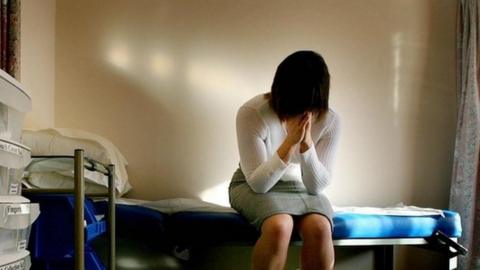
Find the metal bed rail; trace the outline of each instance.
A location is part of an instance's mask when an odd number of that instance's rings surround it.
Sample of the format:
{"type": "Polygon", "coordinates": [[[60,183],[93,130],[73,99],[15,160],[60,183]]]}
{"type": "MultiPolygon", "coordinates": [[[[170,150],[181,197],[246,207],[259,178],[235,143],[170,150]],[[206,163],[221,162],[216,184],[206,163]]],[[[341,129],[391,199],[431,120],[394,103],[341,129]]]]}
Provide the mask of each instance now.
{"type": "Polygon", "coordinates": [[[106,165],[84,156],[84,150],[80,149],[76,149],[73,156],[60,155],[52,156],[31,156],[35,158],[74,158],[74,189],[26,189],[22,192],[33,194],[73,194],[75,198],[74,213],[74,270],[85,270],[85,236],[84,213],[84,202],[85,196],[94,197],[108,197],[107,228],[109,249],[108,250],[108,258],[107,269],[111,270],[115,270],[116,253],[115,210],[115,189],[114,176],[115,166],[111,164],[106,165]],[[93,171],[100,172],[108,177],[108,193],[85,193],[84,168],[93,171]]]}

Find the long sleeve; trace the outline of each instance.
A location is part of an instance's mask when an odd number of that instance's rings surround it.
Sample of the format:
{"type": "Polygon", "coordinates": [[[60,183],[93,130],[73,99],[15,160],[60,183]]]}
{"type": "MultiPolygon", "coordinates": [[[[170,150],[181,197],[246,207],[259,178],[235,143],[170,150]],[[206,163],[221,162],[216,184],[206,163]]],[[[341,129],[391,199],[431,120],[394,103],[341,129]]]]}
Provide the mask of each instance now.
{"type": "Polygon", "coordinates": [[[257,111],[252,108],[243,105],[238,111],[236,120],[237,136],[240,158],[240,166],[242,171],[245,175],[247,182],[253,191],[259,193],[264,193],[270,190],[282,176],[287,168],[287,165],[281,160],[276,151],[272,156],[268,156],[265,143],[265,139],[268,133],[267,126],[261,118],[257,111]]]}
{"type": "Polygon", "coordinates": [[[316,144],[300,155],[300,160],[302,175],[302,180],[307,190],[311,194],[320,194],[330,183],[333,164],[333,160],[339,136],[339,121],[338,117],[335,113],[332,120],[325,133],[316,144]]]}

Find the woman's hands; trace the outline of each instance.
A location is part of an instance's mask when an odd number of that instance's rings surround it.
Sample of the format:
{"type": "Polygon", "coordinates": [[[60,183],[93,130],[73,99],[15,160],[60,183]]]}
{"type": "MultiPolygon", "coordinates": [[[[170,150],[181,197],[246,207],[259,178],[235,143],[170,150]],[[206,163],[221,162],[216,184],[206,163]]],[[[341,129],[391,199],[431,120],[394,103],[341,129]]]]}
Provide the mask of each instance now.
{"type": "Polygon", "coordinates": [[[289,141],[292,145],[296,145],[304,140],[307,129],[307,127],[310,121],[309,116],[310,115],[306,113],[300,116],[289,118],[285,121],[285,127],[287,132],[287,136],[286,140],[290,140],[289,141]]]}
{"type": "Polygon", "coordinates": [[[312,113],[308,112],[299,116],[290,118],[284,122],[287,133],[287,137],[286,138],[280,147],[277,152],[280,158],[287,164],[297,145],[299,145],[300,154],[308,150],[313,143],[311,136],[312,113]]]}
{"type": "Polygon", "coordinates": [[[313,141],[311,135],[312,118],[312,114],[313,113],[309,112],[307,114],[307,122],[305,128],[304,136],[301,142],[300,143],[300,153],[303,153],[309,149],[312,144],[313,146],[313,141]]]}

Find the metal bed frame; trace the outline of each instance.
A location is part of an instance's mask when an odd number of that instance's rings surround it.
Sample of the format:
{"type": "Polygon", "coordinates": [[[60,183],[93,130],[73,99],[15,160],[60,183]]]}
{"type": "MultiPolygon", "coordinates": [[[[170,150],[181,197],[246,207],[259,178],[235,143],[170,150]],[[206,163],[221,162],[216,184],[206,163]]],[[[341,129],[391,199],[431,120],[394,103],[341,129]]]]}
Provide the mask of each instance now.
{"type": "MultiPolygon", "coordinates": [[[[440,252],[448,256],[448,264],[447,269],[457,269],[457,256],[467,254],[468,250],[459,244],[457,242],[458,238],[451,238],[439,231],[437,231],[432,236],[425,238],[373,238],[341,239],[333,240],[333,245],[340,247],[351,247],[366,248],[373,251],[373,269],[378,270],[391,270],[395,269],[395,261],[394,250],[395,246],[412,246],[440,252]]],[[[208,245],[208,247],[217,247],[232,246],[249,247],[254,243],[249,241],[242,242],[228,241],[223,243],[208,245]]],[[[175,249],[176,253],[180,254],[189,248],[182,246],[177,246],[175,249]]],[[[292,246],[301,246],[303,242],[300,240],[292,240],[290,244],[292,246]]],[[[194,246],[194,248],[203,248],[203,246],[194,246]]],[[[189,255],[186,255],[188,260],[189,255]]]]}
{"type": "MultiPolygon", "coordinates": [[[[458,243],[457,242],[458,238],[451,238],[439,231],[437,231],[432,236],[424,238],[364,238],[342,239],[333,240],[333,245],[340,247],[351,247],[366,248],[373,251],[373,269],[378,270],[391,270],[395,269],[395,257],[394,252],[395,246],[412,246],[442,253],[448,257],[448,262],[447,269],[457,269],[457,256],[468,254],[468,250],[458,243]]],[[[236,246],[247,247],[252,246],[253,242],[248,241],[242,242],[229,241],[224,243],[210,245],[215,247],[232,246],[236,246]]],[[[292,246],[301,246],[303,242],[300,240],[292,240],[290,244],[292,246]]],[[[182,246],[177,246],[176,252],[180,254],[187,248],[182,246]]],[[[203,246],[196,246],[201,248],[203,246]]]]}
{"type": "Polygon", "coordinates": [[[84,212],[84,202],[85,196],[94,197],[108,197],[107,225],[108,243],[109,247],[108,252],[108,258],[107,269],[111,270],[115,270],[116,253],[115,222],[115,187],[113,174],[115,169],[113,164],[106,165],[84,156],[84,150],[80,149],[76,149],[73,156],[31,156],[35,158],[74,158],[74,189],[24,189],[21,193],[38,194],[74,194],[75,199],[74,212],[74,270],[85,270],[85,253],[84,255],[85,241],[84,212]],[[100,172],[108,177],[108,193],[85,193],[84,168],[93,171],[100,172]]]}
{"type": "Polygon", "coordinates": [[[439,231],[438,231],[428,238],[400,238],[354,239],[344,239],[334,240],[333,243],[336,246],[368,247],[373,247],[374,253],[374,269],[393,270],[395,262],[394,257],[394,246],[413,246],[441,252],[448,256],[448,268],[449,270],[457,268],[457,259],[458,255],[465,255],[469,251],[459,244],[457,242],[458,238],[451,238],[439,231]]]}

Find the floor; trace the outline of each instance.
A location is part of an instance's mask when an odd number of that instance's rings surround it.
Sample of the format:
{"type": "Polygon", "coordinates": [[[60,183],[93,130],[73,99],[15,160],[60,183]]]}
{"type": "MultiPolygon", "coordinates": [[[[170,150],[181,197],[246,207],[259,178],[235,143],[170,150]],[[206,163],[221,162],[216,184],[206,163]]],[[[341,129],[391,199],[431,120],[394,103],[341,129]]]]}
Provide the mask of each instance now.
{"type": "MultiPolygon", "coordinates": [[[[241,270],[250,269],[250,259],[252,248],[247,246],[227,246],[208,248],[197,250],[191,254],[188,262],[183,261],[171,255],[169,250],[161,250],[150,245],[124,239],[117,239],[117,270],[168,270],[172,269],[217,270],[241,270]]],[[[344,248],[336,248],[336,270],[349,269],[372,269],[373,265],[373,251],[363,248],[344,248]]],[[[286,270],[295,270],[299,269],[298,261],[300,248],[296,246],[292,246],[289,251],[289,255],[286,270]]],[[[94,246],[101,259],[106,262],[107,258],[107,242],[105,238],[101,238],[95,241],[94,246]]]]}

